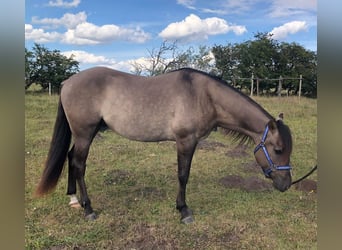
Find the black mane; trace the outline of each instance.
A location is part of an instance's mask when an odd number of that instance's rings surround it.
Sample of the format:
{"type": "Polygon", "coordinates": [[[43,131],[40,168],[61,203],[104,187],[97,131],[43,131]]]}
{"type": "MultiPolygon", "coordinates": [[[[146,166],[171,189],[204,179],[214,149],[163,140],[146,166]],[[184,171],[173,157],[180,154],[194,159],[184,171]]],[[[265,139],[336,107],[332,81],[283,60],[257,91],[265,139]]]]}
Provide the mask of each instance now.
{"type": "Polygon", "coordinates": [[[278,130],[284,144],[284,148],[287,152],[289,155],[292,151],[292,137],[291,132],[288,126],[284,124],[282,120],[277,120],[276,122],[278,130]]]}
{"type": "Polygon", "coordinates": [[[187,67],[183,68],[181,68],[173,71],[182,71],[190,73],[194,72],[197,73],[201,74],[210,78],[229,88],[233,91],[237,93],[253,105],[258,107],[259,109],[263,111],[266,116],[270,117],[270,119],[274,119],[275,121],[275,118],[271,115],[259,104],[251,98],[242,92],[232,86],[228,84],[228,82],[224,80],[220,77],[203,71],[187,67]]]}
{"type": "MultiPolygon", "coordinates": [[[[275,118],[271,115],[259,104],[251,98],[242,92],[232,86],[228,84],[228,82],[224,80],[220,77],[206,72],[191,68],[185,67],[186,68],[181,68],[170,72],[179,71],[180,71],[188,73],[198,73],[212,79],[233,91],[237,93],[251,104],[255,106],[262,111],[265,115],[269,117],[270,119],[275,121],[275,118]]],[[[252,138],[238,131],[222,128],[224,134],[229,135],[233,137],[234,141],[238,141],[240,145],[243,144],[249,144],[253,142],[252,138]]],[[[287,126],[283,124],[283,126],[285,126],[288,128],[287,126]]],[[[285,130],[283,130],[283,131],[285,135],[285,130]]]]}

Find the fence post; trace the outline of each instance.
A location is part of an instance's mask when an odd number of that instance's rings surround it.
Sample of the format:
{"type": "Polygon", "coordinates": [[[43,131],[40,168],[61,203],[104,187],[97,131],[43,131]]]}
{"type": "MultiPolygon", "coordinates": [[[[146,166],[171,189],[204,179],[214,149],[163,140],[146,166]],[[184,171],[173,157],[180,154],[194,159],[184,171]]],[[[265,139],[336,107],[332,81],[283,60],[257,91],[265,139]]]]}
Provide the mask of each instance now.
{"type": "Polygon", "coordinates": [[[252,72],[251,81],[251,90],[250,95],[252,98],[253,94],[253,89],[254,85],[253,87],[254,81],[254,75],[252,72]]]}
{"type": "Polygon", "coordinates": [[[51,96],[51,82],[49,82],[48,88],[49,92],[49,96],[51,96]]]}
{"type": "Polygon", "coordinates": [[[299,98],[301,97],[301,93],[302,83],[302,75],[300,75],[299,82],[299,90],[298,94],[299,98]]]}
{"type": "Polygon", "coordinates": [[[278,92],[278,96],[281,96],[282,84],[282,76],[279,77],[278,92]]]}

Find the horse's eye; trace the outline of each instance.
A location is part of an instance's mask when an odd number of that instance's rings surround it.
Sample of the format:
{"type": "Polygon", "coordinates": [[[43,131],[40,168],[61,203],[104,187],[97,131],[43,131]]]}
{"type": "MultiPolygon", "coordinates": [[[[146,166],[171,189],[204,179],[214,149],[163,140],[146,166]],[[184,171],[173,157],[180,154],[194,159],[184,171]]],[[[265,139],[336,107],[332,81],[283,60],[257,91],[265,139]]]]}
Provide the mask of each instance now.
{"type": "Polygon", "coordinates": [[[280,154],[282,154],[282,149],[274,149],[275,153],[279,155],[280,154]]]}

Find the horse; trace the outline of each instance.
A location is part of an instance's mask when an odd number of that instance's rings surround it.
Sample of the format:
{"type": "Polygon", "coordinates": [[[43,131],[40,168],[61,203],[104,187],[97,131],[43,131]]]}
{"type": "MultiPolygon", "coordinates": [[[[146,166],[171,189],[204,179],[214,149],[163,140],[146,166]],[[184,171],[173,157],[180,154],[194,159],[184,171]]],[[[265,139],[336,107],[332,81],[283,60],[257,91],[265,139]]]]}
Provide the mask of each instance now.
{"type": "Polygon", "coordinates": [[[91,205],[84,178],[86,169],[86,163],[91,143],[99,130],[108,128],[120,135],[131,140],[146,142],[175,141],[177,154],[179,188],[176,200],[176,207],[180,213],[181,221],[186,224],[194,222],[193,213],[186,203],[186,187],[189,177],[192,159],[198,142],[208,136],[215,127],[222,127],[240,140],[253,142],[257,145],[254,151],[256,161],[263,171],[266,177],[272,180],[274,188],[282,192],[286,191],[291,185],[291,174],[290,157],[292,149],[292,142],[290,129],[281,118],[277,119],[272,116],[255,101],[217,77],[201,71],[189,68],[184,68],[153,77],[138,76],[104,67],[94,67],[75,74],[62,83],[58,105],[58,110],[50,147],[41,179],[36,190],[38,197],[53,191],[57,184],[67,157],[68,159],[68,176],[67,193],[71,198],[71,204],[77,202],[76,191],[76,182],[80,192],[80,205],[83,207],[86,219],[93,220],[97,217],[91,205]],[[71,147],[71,138],[74,139],[71,147]]]}

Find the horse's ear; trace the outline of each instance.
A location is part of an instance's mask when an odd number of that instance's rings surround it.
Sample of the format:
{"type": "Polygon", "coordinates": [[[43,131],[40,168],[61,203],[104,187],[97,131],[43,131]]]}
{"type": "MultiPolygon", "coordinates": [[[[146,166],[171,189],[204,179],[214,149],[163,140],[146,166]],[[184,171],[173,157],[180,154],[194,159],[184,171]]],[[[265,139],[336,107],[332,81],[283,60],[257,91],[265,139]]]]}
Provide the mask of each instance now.
{"type": "Polygon", "coordinates": [[[278,116],[277,120],[281,120],[281,122],[284,118],[284,114],[282,113],[281,112],[278,116]]]}
{"type": "Polygon", "coordinates": [[[269,121],[268,124],[269,129],[272,131],[276,129],[277,129],[277,125],[275,121],[275,119],[274,121],[273,119],[269,121]]]}

